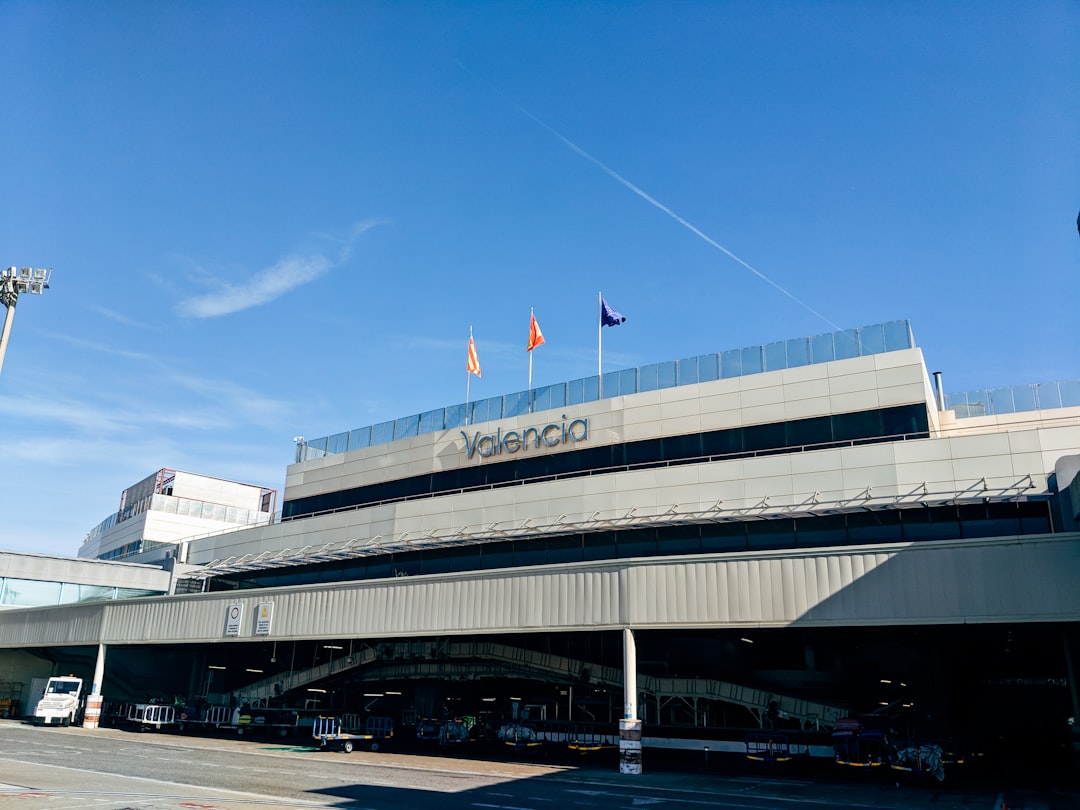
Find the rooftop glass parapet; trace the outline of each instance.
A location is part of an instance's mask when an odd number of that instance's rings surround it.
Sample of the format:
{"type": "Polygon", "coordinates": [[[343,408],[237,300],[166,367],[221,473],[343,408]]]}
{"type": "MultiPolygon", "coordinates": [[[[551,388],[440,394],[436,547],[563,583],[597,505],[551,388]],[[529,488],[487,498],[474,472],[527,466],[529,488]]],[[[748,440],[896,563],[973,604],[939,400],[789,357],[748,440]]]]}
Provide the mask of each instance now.
{"type": "Polygon", "coordinates": [[[1080,380],[1065,380],[1054,382],[1004,387],[946,394],[946,408],[955,411],[957,418],[966,418],[1014,413],[1057,408],[1080,406],[1080,380]]]}
{"type": "Polygon", "coordinates": [[[912,348],[916,345],[907,319],[736,349],[604,373],[601,388],[599,375],[434,410],[301,443],[297,447],[297,462],[386,443],[423,434],[619,396],[748,375],[912,348]]]}

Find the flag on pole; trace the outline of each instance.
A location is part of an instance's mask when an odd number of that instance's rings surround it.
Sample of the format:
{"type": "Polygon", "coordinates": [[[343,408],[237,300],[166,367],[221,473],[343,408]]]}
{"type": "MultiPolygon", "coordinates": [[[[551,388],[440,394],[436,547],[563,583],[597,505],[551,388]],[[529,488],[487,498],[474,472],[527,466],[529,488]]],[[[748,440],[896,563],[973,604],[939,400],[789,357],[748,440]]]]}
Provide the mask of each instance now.
{"type": "Polygon", "coordinates": [[[626,317],[620,313],[611,308],[601,296],[601,303],[600,322],[601,326],[617,326],[626,321],[626,317]]]}
{"type": "Polygon", "coordinates": [[[534,314],[530,314],[530,324],[528,341],[527,346],[527,351],[530,352],[536,347],[546,343],[534,314]]]}
{"type": "Polygon", "coordinates": [[[602,347],[602,329],[606,326],[617,326],[626,321],[626,317],[621,314],[610,307],[604,299],[601,291],[597,293],[600,304],[600,315],[598,327],[598,388],[601,399],[603,395],[602,347]]]}
{"type": "Polygon", "coordinates": [[[467,373],[474,374],[479,378],[481,377],[481,369],[473,337],[470,335],[468,347],[467,373]]]}

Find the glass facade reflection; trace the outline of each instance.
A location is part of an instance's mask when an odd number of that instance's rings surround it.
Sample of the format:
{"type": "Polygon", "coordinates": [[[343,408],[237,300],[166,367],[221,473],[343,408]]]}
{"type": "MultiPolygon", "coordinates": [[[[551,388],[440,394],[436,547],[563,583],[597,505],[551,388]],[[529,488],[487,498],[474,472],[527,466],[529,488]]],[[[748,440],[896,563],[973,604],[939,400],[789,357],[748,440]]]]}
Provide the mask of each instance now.
{"type": "Polygon", "coordinates": [[[9,607],[36,607],[148,596],[162,595],[165,591],[156,591],[108,586],[99,586],[67,582],[32,580],[7,577],[0,577],[0,606],[9,607]]]}

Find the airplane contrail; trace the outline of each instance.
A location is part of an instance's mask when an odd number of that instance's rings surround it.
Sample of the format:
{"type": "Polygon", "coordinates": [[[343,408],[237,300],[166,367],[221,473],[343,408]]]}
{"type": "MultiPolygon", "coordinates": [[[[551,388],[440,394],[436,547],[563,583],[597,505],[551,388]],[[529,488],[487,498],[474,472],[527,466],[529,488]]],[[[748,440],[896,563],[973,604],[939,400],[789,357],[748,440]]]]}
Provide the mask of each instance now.
{"type": "MultiPolygon", "coordinates": [[[[659,210],[666,214],[694,234],[751,272],[759,278],[831,326],[837,331],[844,330],[806,303],[702,231],[677,213],[622,176],[613,169],[592,155],[522,106],[511,101],[510,102],[518,111],[551,134],[572,151],[592,163],[610,177],[659,210]]],[[[473,75],[481,78],[459,60],[456,60],[462,68],[473,75]]],[[[482,79],[486,83],[501,96],[506,97],[496,86],[482,79]]]]}

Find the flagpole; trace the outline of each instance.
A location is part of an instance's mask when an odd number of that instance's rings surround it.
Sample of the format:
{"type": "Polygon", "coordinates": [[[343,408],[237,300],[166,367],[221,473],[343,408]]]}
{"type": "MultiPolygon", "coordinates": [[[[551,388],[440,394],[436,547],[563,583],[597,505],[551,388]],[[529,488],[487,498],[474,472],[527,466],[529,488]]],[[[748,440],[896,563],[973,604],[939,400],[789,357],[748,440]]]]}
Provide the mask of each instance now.
{"type": "MultiPolygon", "coordinates": [[[[467,385],[465,405],[465,425],[468,426],[469,415],[469,411],[468,407],[469,403],[470,387],[472,372],[467,368],[467,385]]],[[[473,332],[473,326],[470,324],[470,347],[472,346],[473,332]]]]}
{"type": "MultiPolygon", "coordinates": [[[[531,390],[532,370],[532,366],[533,354],[531,348],[528,354],[529,354],[529,361],[528,384],[528,390],[531,390]]],[[[530,326],[534,318],[534,309],[530,307],[530,326]]]]}
{"type": "Polygon", "coordinates": [[[599,398],[603,398],[602,367],[602,342],[603,314],[602,291],[598,291],[598,306],[599,310],[598,321],[598,385],[599,398]]]}

